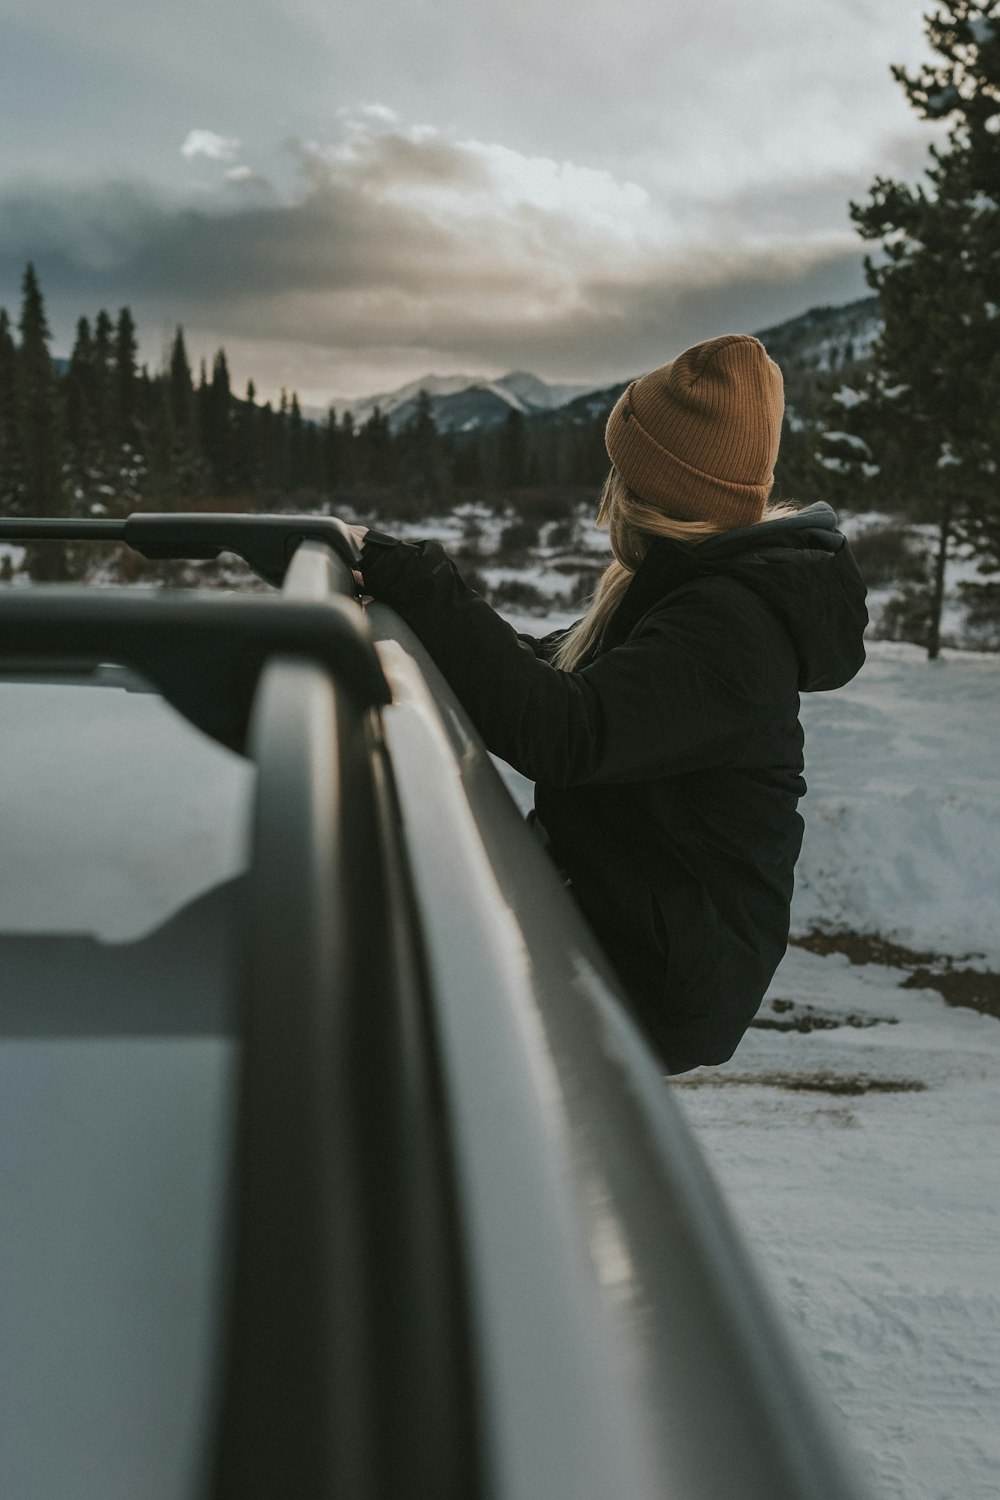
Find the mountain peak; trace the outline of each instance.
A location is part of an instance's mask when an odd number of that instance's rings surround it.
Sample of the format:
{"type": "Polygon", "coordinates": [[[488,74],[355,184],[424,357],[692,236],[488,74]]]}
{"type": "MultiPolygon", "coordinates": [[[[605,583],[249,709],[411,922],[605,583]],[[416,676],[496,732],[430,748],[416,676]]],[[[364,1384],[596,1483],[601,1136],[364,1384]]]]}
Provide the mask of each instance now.
{"type": "Polygon", "coordinates": [[[585,384],[562,385],[550,384],[529,371],[512,371],[500,378],[460,375],[440,376],[429,373],[394,390],[351,400],[334,398],[330,404],[338,417],[350,410],[357,425],[363,425],[377,408],[388,418],[390,430],[398,430],[411,418],[421,390],[429,394],[435,419],[440,431],[499,425],[512,409],[526,415],[555,409],[592,387],[585,384]]]}

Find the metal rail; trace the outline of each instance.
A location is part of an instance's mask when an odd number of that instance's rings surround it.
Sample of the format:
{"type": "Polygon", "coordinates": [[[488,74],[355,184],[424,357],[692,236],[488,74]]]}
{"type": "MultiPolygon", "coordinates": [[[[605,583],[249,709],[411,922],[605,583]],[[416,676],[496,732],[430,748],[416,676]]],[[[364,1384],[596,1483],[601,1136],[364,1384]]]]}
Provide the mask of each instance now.
{"type": "Polygon", "coordinates": [[[136,512],[123,519],[26,518],[0,518],[0,541],[86,541],[121,542],[148,559],[211,560],[228,551],[241,557],[264,580],[279,587],[298,546],[303,540],[320,540],[350,567],[357,561],[358,553],[344,525],[336,517],[209,513],[152,513],[136,512]]]}
{"type": "MultiPolygon", "coordinates": [[[[243,1057],[237,1135],[230,1306],[210,1493],[217,1500],[329,1499],[398,1500],[422,1494],[440,1500],[472,1500],[477,1495],[475,1421],[448,1150],[443,1133],[422,950],[400,841],[392,778],[376,715],[339,685],[327,666],[279,654],[265,667],[254,703],[249,744],[258,772],[242,1002],[243,1057]]],[[[351,586],[345,565],[316,543],[305,543],[287,572],[286,595],[315,603],[331,588],[351,586]]]]}

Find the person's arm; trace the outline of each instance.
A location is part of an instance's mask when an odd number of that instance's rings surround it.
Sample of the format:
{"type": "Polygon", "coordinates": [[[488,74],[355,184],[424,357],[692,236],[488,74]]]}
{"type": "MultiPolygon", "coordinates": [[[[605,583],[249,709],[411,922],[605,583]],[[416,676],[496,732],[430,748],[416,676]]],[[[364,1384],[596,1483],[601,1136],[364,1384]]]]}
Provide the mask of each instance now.
{"type": "Polygon", "coordinates": [[[739,762],[757,722],[767,691],[767,656],[752,602],[744,620],[693,591],[655,611],[629,639],[579,672],[561,672],[525,649],[513,628],[465,583],[455,565],[436,541],[403,542],[379,532],[366,534],[360,566],[368,592],[392,606],[417,633],[457,695],[490,750],[531,779],[553,785],[632,781],[739,762]]]}
{"type": "Polygon", "coordinates": [[[537,658],[543,661],[549,662],[559,644],[574,626],[570,625],[553,631],[540,638],[535,637],[523,632],[517,632],[517,639],[537,658]]]}

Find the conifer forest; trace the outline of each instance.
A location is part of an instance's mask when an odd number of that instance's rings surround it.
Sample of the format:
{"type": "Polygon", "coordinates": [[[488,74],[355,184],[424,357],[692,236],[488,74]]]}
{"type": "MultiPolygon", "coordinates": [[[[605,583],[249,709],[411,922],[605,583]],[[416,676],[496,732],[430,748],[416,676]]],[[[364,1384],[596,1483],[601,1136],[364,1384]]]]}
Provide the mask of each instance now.
{"type": "Polygon", "coordinates": [[[602,445],[604,417],[535,423],[513,408],[501,428],[440,434],[423,391],[407,424],[394,432],[378,407],[358,426],[350,413],[330,410],[324,422],[303,415],[297,394],[282,392],[279,402],[259,401],[252,379],[241,396],[233,392],[225,350],[194,374],[180,326],[158,372],[137,364],[137,329],[129,308],[79,318],[69,360],[53,359],[42,287],[32,264],[24,272],[22,305],[16,327],[6,309],[0,309],[0,513],[12,516],[121,516],[137,510],[211,509],[252,510],[336,508],[407,516],[448,508],[463,499],[520,491],[545,492],[556,507],[597,488],[608,466],[602,445]]]}

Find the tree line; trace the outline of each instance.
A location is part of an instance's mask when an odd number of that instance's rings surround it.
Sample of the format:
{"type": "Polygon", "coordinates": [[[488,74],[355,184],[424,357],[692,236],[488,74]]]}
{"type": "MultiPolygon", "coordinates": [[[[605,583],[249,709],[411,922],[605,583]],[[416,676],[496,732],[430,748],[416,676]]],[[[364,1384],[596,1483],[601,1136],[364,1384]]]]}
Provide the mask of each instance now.
{"type": "Polygon", "coordinates": [[[305,418],[296,393],[260,403],[252,379],[243,396],[234,395],[224,348],[194,378],[180,326],[158,373],[138,365],[136,325],[129,308],[79,318],[69,361],[53,361],[43,295],[34,266],[29,263],[23,276],[21,313],[15,330],[5,309],[0,308],[0,511],[6,515],[117,516],[134,511],[221,507],[250,510],[354,501],[354,505],[434,506],[477,494],[543,487],[594,487],[608,465],[603,449],[603,418],[535,426],[513,409],[500,428],[460,434],[439,432],[427,391],[420,392],[412,418],[396,431],[378,408],[361,424],[330,409],[324,422],[305,418]]]}
{"type": "Polygon", "coordinates": [[[271,492],[286,488],[308,463],[302,418],[296,397],[258,406],[252,382],[243,401],[233,398],[224,349],[217,352],[209,374],[203,361],[198,382],[192,376],[182,329],[178,328],[163,369],[154,375],[137,364],[137,332],[130,309],[123,307],[115,320],[103,308],[93,321],[81,316],[69,361],[54,362],[42,292],[33,265],[27,265],[16,341],[7,311],[0,308],[0,504],[6,514],[62,516],[120,515],[137,508],[178,509],[207,498],[271,492]]]}

